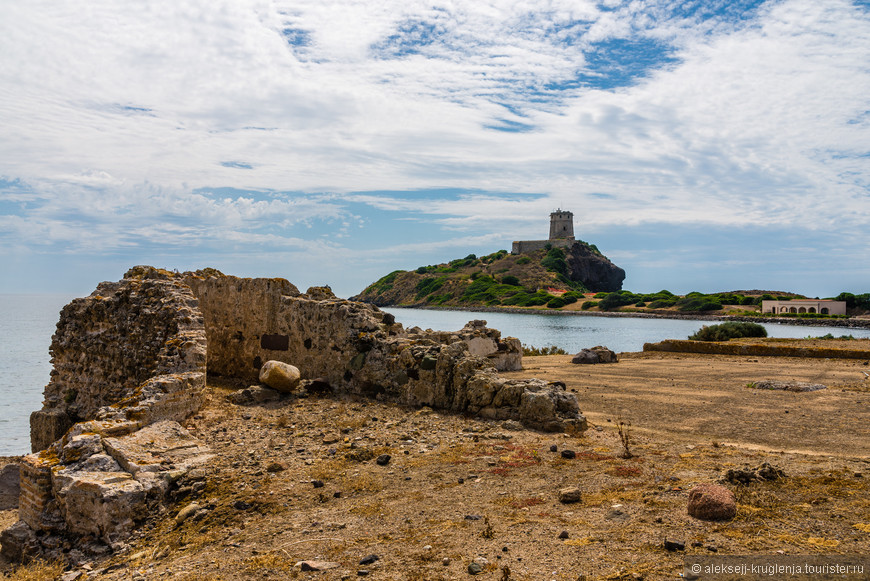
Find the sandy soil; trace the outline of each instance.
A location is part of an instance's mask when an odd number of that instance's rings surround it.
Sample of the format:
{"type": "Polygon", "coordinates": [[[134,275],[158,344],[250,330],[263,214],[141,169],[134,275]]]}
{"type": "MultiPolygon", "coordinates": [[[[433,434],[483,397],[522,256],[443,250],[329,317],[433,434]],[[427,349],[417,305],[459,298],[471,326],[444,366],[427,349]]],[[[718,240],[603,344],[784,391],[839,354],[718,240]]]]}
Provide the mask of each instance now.
{"type": "Polygon", "coordinates": [[[600,425],[618,417],[631,422],[638,432],[678,442],[703,440],[753,449],[781,450],[841,457],[870,457],[870,382],[864,372],[870,372],[870,367],[862,360],[847,360],[771,357],[755,358],[682,354],[624,353],[616,365],[570,365],[570,355],[524,358],[524,371],[505,375],[565,381],[567,387],[577,393],[582,411],[592,423],[600,425]],[[793,380],[827,385],[830,389],[801,393],[752,389],[748,385],[763,380],[793,380]]]}
{"type": "MultiPolygon", "coordinates": [[[[560,356],[526,358],[526,370],[512,375],[559,378],[575,391],[592,426],[585,434],[551,434],[507,430],[503,425],[454,415],[347,398],[290,398],[267,404],[240,407],[226,401],[230,388],[212,384],[205,408],[188,423],[191,432],[208,442],[220,455],[206,470],[204,492],[191,494],[147,521],[123,553],[86,565],[91,579],[176,579],[188,581],[260,579],[354,579],[407,580],[449,580],[471,578],[467,567],[476,556],[489,560],[477,579],[528,581],[673,579],[682,571],[683,554],[870,554],[870,437],[870,386],[863,378],[863,361],[751,359],[665,354],[625,354],[617,364],[576,367],[560,356]],[[785,471],[784,479],[729,486],[738,496],[738,515],[729,522],[705,522],[686,515],[687,492],[697,483],[719,481],[728,468],[759,465],[767,461],[785,471]],[[827,383],[828,390],[807,393],[761,392],[745,387],[750,381],[786,378],[827,383]],[[306,559],[336,562],[338,567],[322,572],[302,572],[293,564],[306,559]],[[630,421],[629,446],[634,458],[620,458],[625,449],[614,425],[618,418],[630,421]],[[580,504],[561,504],[558,490],[572,485],[583,491],[580,504]],[[207,509],[178,525],[173,517],[193,500],[207,509]],[[664,539],[685,542],[685,551],[665,551],[664,539]],[[392,456],[385,466],[374,461],[380,453],[392,456]],[[562,450],[574,450],[576,459],[563,459],[562,450]],[[373,563],[359,564],[367,555],[378,555],[373,563]]],[[[17,570],[17,579],[51,579],[51,570],[26,567],[17,570]]]]}

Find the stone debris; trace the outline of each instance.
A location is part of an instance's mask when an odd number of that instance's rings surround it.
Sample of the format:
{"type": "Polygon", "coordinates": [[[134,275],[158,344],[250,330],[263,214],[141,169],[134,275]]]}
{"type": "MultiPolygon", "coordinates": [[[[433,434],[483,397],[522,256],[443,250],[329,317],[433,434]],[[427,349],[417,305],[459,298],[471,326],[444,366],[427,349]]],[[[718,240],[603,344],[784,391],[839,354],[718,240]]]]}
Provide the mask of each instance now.
{"type": "Polygon", "coordinates": [[[680,551],[684,551],[686,547],[685,546],[685,542],[680,541],[676,541],[665,539],[663,543],[663,547],[670,552],[680,551]]]}
{"type": "Polygon", "coordinates": [[[266,386],[254,385],[231,394],[227,396],[227,400],[236,405],[249,405],[266,403],[280,399],[280,393],[276,390],[266,386]]]}
{"type": "Polygon", "coordinates": [[[826,389],[826,385],[813,383],[796,381],[785,381],[763,380],[765,381],[752,382],[747,385],[752,389],[771,390],[778,390],[794,392],[808,392],[826,389]]]}
{"type": "Polygon", "coordinates": [[[736,498],[733,492],[724,486],[704,483],[698,485],[690,491],[688,499],[688,515],[703,520],[713,521],[728,520],[734,517],[737,511],[736,498]]]}
{"type": "Polygon", "coordinates": [[[0,511],[14,509],[18,507],[18,500],[20,492],[20,469],[18,464],[10,463],[0,468],[0,511]]]}
{"type": "Polygon", "coordinates": [[[294,567],[300,568],[302,572],[311,571],[315,572],[320,571],[324,571],[334,569],[341,567],[340,563],[324,561],[308,560],[295,563],[294,567]]]}
{"type": "Polygon", "coordinates": [[[259,374],[259,381],[275,390],[285,393],[291,393],[295,391],[299,385],[301,377],[299,369],[292,365],[279,361],[271,360],[265,362],[260,369],[259,374]]]}
{"type": "Polygon", "coordinates": [[[576,503],[581,502],[582,498],[582,493],[580,489],[576,487],[571,487],[567,488],[564,488],[559,491],[558,498],[561,503],[566,504],[576,503]]]}
{"type": "Polygon", "coordinates": [[[243,405],[266,403],[301,387],[312,393],[338,392],[428,409],[438,408],[503,422],[506,429],[530,428],[555,432],[576,432],[588,428],[575,397],[562,383],[530,379],[503,379],[498,371],[522,369],[521,342],[486,327],[486,321],[472,321],[456,332],[407,329],[374,306],[336,298],[327,287],[312,287],[305,295],[284,279],[244,279],[224,275],[212,269],[179,274],[147,266],[130,268],[122,281],[101,283],[89,297],[74,300],[63,309],[50,349],[54,368],[44,394],[44,407],[31,415],[31,454],[21,461],[20,522],[2,534],[3,554],[63,559],[55,535],[88,535],[117,548],[158,503],[205,489],[204,483],[178,488],[184,474],[208,462],[212,452],[179,423],[196,413],[202,404],[207,360],[209,373],[241,381],[260,381],[270,387],[254,385],[231,396],[231,401],[243,405]]]}
{"type": "Polygon", "coordinates": [[[572,363],[577,364],[587,364],[610,363],[614,363],[618,361],[618,357],[616,353],[604,346],[597,346],[587,349],[583,349],[572,358],[572,363]]]}
{"type": "Polygon", "coordinates": [[[784,471],[766,462],[755,468],[747,466],[739,469],[728,469],[724,475],[723,480],[732,484],[747,484],[758,481],[770,481],[785,477],[784,471]]]}
{"type": "Polygon", "coordinates": [[[472,562],[468,566],[467,570],[470,575],[476,575],[482,573],[489,563],[485,557],[479,556],[474,558],[472,562]]]}

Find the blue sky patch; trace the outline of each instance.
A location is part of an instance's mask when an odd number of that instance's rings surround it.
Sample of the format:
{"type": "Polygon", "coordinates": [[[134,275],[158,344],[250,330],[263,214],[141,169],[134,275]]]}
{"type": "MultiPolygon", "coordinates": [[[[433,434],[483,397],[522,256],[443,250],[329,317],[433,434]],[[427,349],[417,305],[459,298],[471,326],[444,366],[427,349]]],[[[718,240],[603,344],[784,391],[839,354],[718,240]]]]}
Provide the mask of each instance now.
{"type": "Polygon", "coordinates": [[[298,48],[310,46],[311,42],[311,35],[309,31],[303,29],[290,27],[286,27],[280,32],[286,41],[290,46],[298,48]]]}
{"type": "Polygon", "coordinates": [[[219,164],[224,167],[236,169],[243,169],[250,170],[254,168],[254,166],[248,163],[236,161],[224,161],[219,164]]]}
{"type": "Polygon", "coordinates": [[[427,47],[441,40],[445,32],[443,27],[434,22],[416,19],[409,19],[397,26],[397,32],[387,37],[380,42],[371,46],[372,50],[382,58],[401,58],[406,56],[419,54],[427,47]]]}
{"type": "Polygon", "coordinates": [[[674,48],[653,39],[645,38],[626,39],[622,38],[615,38],[591,45],[585,54],[589,71],[579,75],[576,81],[563,84],[551,84],[552,88],[569,88],[574,84],[583,85],[598,89],[607,90],[634,85],[655,71],[679,61],[674,55],[674,48]]]}
{"type": "Polygon", "coordinates": [[[522,133],[529,132],[535,129],[534,125],[519,122],[505,119],[496,119],[497,124],[488,124],[483,126],[497,131],[513,133],[522,133]]]}

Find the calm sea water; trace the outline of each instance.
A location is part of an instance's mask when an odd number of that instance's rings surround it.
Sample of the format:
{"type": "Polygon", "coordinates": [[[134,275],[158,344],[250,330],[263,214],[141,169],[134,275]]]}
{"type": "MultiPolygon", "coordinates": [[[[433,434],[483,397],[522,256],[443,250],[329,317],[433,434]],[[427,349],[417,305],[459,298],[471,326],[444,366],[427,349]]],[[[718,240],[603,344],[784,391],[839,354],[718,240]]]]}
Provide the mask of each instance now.
{"type": "MultiPolygon", "coordinates": [[[[74,297],[64,295],[0,295],[0,456],[29,453],[29,414],[41,407],[43,390],[48,381],[51,368],[48,350],[61,308],[74,297]]],[[[472,319],[488,320],[488,326],[499,329],[503,335],[517,337],[525,344],[539,347],[555,345],[571,352],[597,345],[604,345],[617,352],[642,350],[643,343],[671,338],[684,339],[709,321],[594,317],[426,310],[420,309],[386,309],[407,327],[416,326],[448,331],[458,330],[472,319]]],[[[764,324],[771,337],[797,337],[850,334],[856,337],[870,337],[870,330],[764,324]]]]}
{"type": "Polygon", "coordinates": [[[15,455],[29,452],[29,414],[42,407],[42,390],[48,382],[51,368],[48,350],[59,316],[60,309],[74,298],[66,295],[16,295],[2,294],[0,298],[0,455],[15,455]]]}
{"type": "MultiPolygon", "coordinates": [[[[622,317],[605,317],[574,315],[497,313],[462,311],[442,311],[419,309],[390,308],[383,309],[395,315],[397,321],[406,327],[415,326],[444,331],[459,330],[471,319],[482,319],[487,321],[487,326],[500,330],[503,336],[518,337],[524,345],[539,347],[555,345],[571,353],[598,345],[604,345],[616,352],[641,351],[645,342],[656,342],[667,339],[685,339],[705,325],[715,324],[715,321],[622,317]]],[[[850,329],[838,327],[811,327],[764,323],[770,337],[795,338],[831,334],[837,337],[844,335],[865,338],[870,337],[870,329],[850,329]]]]}

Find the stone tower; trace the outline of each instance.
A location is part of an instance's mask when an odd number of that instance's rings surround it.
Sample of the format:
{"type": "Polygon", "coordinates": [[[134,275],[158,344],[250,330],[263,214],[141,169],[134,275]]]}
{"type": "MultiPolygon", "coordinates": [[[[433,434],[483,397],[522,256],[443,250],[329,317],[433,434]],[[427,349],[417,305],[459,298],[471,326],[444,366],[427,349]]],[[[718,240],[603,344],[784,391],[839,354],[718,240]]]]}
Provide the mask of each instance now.
{"type": "Polygon", "coordinates": [[[549,238],[550,240],[563,239],[574,240],[573,219],[573,212],[560,210],[550,213],[551,220],[549,238]]]}

